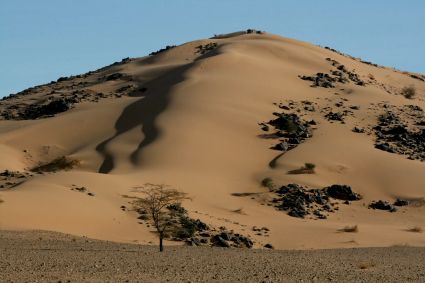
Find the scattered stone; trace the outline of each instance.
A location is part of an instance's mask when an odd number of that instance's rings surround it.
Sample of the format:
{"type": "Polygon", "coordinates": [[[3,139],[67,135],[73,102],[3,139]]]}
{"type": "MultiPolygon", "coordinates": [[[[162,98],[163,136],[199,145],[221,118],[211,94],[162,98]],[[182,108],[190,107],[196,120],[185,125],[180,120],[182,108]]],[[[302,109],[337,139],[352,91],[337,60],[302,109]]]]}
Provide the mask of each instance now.
{"type": "Polygon", "coordinates": [[[269,244],[265,244],[264,247],[265,248],[270,249],[274,249],[273,245],[268,243],[269,244]]]}
{"type": "Polygon", "coordinates": [[[197,53],[199,53],[203,55],[204,54],[205,54],[210,51],[215,49],[218,45],[216,44],[218,43],[212,42],[209,43],[204,45],[200,45],[196,47],[197,51],[197,53]]]}
{"type": "Polygon", "coordinates": [[[363,128],[362,128],[355,126],[352,130],[353,132],[358,133],[365,133],[365,129],[363,128]]]}
{"type": "Polygon", "coordinates": [[[364,86],[365,84],[355,72],[354,70],[352,71],[347,70],[344,65],[340,64],[339,62],[335,60],[330,58],[326,58],[327,62],[328,60],[332,66],[336,68],[336,70],[331,70],[329,74],[320,72],[313,76],[299,76],[300,79],[313,82],[312,87],[335,88],[337,83],[346,84],[351,81],[357,85],[364,86]]]}
{"type": "Polygon", "coordinates": [[[337,121],[344,122],[344,118],[345,114],[341,112],[329,112],[329,113],[325,115],[325,119],[326,118],[329,120],[333,121],[337,121]]]}
{"type": "Polygon", "coordinates": [[[313,87],[334,88],[335,88],[335,83],[337,80],[329,75],[330,74],[318,73],[314,76],[306,76],[304,75],[299,77],[303,80],[305,80],[313,82],[314,83],[310,86],[313,87]]]}
{"type": "Polygon", "coordinates": [[[176,47],[176,45],[167,45],[166,47],[161,49],[157,51],[151,52],[149,55],[151,56],[159,54],[169,50],[176,47]]]}

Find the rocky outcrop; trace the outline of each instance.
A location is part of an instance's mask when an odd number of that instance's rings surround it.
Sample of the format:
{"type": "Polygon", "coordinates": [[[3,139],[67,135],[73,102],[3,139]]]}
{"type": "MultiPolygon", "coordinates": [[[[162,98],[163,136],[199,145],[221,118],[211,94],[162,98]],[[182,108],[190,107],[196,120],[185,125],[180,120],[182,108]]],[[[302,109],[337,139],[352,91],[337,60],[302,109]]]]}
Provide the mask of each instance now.
{"type": "Polygon", "coordinates": [[[352,82],[357,85],[362,86],[366,85],[364,81],[360,79],[359,75],[354,71],[349,71],[345,66],[341,64],[337,61],[330,58],[325,58],[332,66],[336,68],[336,70],[330,70],[330,73],[325,73],[319,72],[315,75],[309,76],[299,76],[300,79],[312,82],[311,88],[312,87],[335,88],[337,83],[346,84],[352,82]]]}
{"type": "Polygon", "coordinates": [[[405,107],[399,111],[388,111],[378,117],[378,124],[373,129],[376,136],[375,148],[392,153],[395,153],[405,155],[410,159],[425,161],[425,128],[421,122],[425,122],[425,117],[422,109],[412,106],[414,107],[405,107]],[[414,113],[408,115],[409,111],[414,113]]]}
{"type": "Polygon", "coordinates": [[[335,212],[337,209],[336,202],[331,199],[338,200],[354,201],[362,199],[360,195],[352,191],[351,187],[344,185],[334,185],[321,189],[308,189],[296,184],[289,184],[282,187],[275,192],[279,197],[273,199],[273,202],[278,209],[286,211],[288,215],[293,217],[304,218],[308,215],[312,215],[312,218],[321,219],[326,219],[328,213],[335,212]]]}
{"type": "Polygon", "coordinates": [[[274,132],[267,136],[280,140],[272,147],[273,149],[285,152],[290,150],[294,148],[308,139],[312,137],[312,130],[309,122],[304,121],[300,117],[295,114],[279,113],[275,112],[274,114],[277,118],[270,121],[266,123],[261,123],[260,125],[263,131],[271,130],[269,126],[273,127],[274,132]]]}

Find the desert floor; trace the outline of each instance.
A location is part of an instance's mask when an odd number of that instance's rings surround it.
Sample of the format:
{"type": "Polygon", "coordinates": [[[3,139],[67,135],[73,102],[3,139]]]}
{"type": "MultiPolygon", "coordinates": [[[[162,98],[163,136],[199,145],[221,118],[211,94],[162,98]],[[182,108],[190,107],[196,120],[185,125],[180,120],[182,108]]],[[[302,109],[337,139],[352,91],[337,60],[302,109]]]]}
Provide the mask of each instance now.
{"type": "Polygon", "coordinates": [[[23,232],[9,231],[0,231],[0,282],[379,282],[425,282],[425,248],[402,246],[383,248],[368,248],[317,250],[289,250],[283,251],[211,248],[172,246],[167,246],[165,252],[159,253],[156,247],[152,246],[125,244],[101,241],[64,234],[40,231],[23,232]]]}

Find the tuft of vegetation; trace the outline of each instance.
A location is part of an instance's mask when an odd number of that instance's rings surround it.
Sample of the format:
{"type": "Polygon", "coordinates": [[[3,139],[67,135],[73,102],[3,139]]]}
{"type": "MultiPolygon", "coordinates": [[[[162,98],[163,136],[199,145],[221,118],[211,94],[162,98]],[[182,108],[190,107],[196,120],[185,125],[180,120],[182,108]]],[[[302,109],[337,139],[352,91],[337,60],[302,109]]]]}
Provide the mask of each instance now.
{"type": "Polygon", "coordinates": [[[32,172],[56,172],[62,170],[70,170],[74,168],[79,165],[79,161],[70,158],[65,156],[62,156],[48,163],[40,165],[31,169],[32,172]]]}
{"type": "Polygon", "coordinates": [[[358,268],[364,270],[370,268],[372,268],[376,266],[376,264],[371,262],[362,262],[358,264],[358,268]]]}
{"type": "Polygon", "coordinates": [[[315,164],[311,163],[305,163],[305,168],[308,170],[314,170],[316,166],[315,164]]]}
{"type": "Polygon", "coordinates": [[[422,228],[418,226],[413,226],[415,227],[408,228],[407,231],[412,232],[418,233],[422,233],[423,231],[423,229],[422,228]]]}
{"type": "Polygon", "coordinates": [[[414,98],[416,94],[416,90],[414,86],[408,86],[404,87],[401,91],[401,93],[405,98],[409,99],[413,99],[414,98]]]}
{"type": "Polygon", "coordinates": [[[316,165],[312,163],[305,163],[303,167],[294,170],[288,171],[288,174],[313,174],[315,173],[314,169],[316,168],[316,165]]]}
{"type": "Polygon", "coordinates": [[[263,187],[267,187],[270,191],[271,189],[271,191],[275,189],[275,185],[272,179],[273,178],[268,177],[264,178],[261,182],[261,184],[263,187]]]}
{"type": "Polygon", "coordinates": [[[353,225],[355,226],[347,226],[343,228],[338,230],[340,232],[355,233],[357,233],[359,230],[357,225],[353,225]]]}

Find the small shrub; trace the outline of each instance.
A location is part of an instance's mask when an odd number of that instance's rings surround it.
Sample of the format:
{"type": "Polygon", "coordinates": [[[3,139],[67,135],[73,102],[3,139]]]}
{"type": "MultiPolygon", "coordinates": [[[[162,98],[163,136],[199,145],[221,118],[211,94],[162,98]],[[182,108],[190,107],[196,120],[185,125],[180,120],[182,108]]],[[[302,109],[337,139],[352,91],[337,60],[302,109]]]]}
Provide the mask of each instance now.
{"type": "Polygon", "coordinates": [[[314,170],[316,166],[315,164],[311,163],[305,163],[305,168],[309,170],[314,170]]]}
{"type": "Polygon", "coordinates": [[[343,228],[338,230],[338,231],[342,232],[353,233],[357,233],[359,230],[357,225],[353,225],[355,226],[347,226],[343,228]]]}
{"type": "Polygon", "coordinates": [[[422,228],[418,226],[413,226],[415,227],[412,227],[406,230],[410,232],[421,233],[423,232],[423,229],[422,228]]]}
{"type": "Polygon", "coordinates": [[[412,99],[414,98],[416,94],[416,90],[414,86],[407,86],[402,89],[401,93],[404,97],[408,99],[412,99]]]}
{"type": "Polygon", "coordinates": [[[312,163],[305,163],[303,167],[294,170],[288,171],[288,174],[313,174],[315,173],[314,168],[315,170],[316,165],[312,163]]]}
{"type": "Polygon", "coordinates": [[[370,262],[363,262],[358,264],[358,268],[362,269],[363,270],[377,266],[375,265],[377,264],[370,262]]]}
{"type": "Polygon", "coordinates": [[[271,190],[272,190],[276,187],[275,186],[273,182],[272,178],[268,177],[264,178],[261,182],[261,185],[264,187],[266,187],[271,190]]]}

